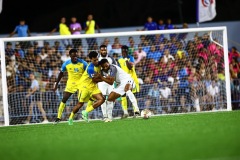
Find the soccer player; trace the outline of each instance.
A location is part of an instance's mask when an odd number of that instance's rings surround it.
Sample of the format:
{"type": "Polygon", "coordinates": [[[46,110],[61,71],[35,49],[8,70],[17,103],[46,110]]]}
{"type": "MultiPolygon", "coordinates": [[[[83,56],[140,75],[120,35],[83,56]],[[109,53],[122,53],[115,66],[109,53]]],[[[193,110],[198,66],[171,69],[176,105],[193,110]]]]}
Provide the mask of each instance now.
{"type": "MultiPolygon", "coordinates": [[[[59,104],[58,113],[57,117],[54,123],[56,124],[61,121],[61,116],[66,104],[66,102],[72,94],[74,94],[79,88],[80,83],[80,79],[86,68],[88,64],[87,63],[87,62],[79,58],[78,58],[76,49],[71,49],[69,52],[71,59],[64,62],[62,66],[53,90],[56,91],[59,83],[63,76],[64,76],[64,72],[67,72],[68,74],[68,78],[66,86],[61,103],[59,104]]],[[[78,91],[78,98],[80,94],[80,91],[78,91]]]]}
{"type": "MultiPolygon", "coordinates": [[[[106,122],[111,122],[112,120],[112,112],[114,104],[115,103],[109,102],[107,104],[106,100],[101,106],[101,108],[103,116],[103,120],[106,122]]],[[[103,59],[107,59],[110,64],[118,65],[114,58],[108,55],[107,50],[107,46],[105,45],[101,45],[99,49],[100,54],[99,59],[100,62],[103,59]]],[[[109,85],[108,83],[104,82],[100,82],[99,81],[98,86],[102,93],[105,98],[110,94],[114,87],[113,85],[109,85]]]]}
{"type": "MultiPolygon", "coordinates": [[[[132,56],[128,55],[128,46],[124,45],[123,45],[121,49],[122,51],[122,57],[118,59],[119,66],[127,73],[131,76],[135,83],[135,87],[132,90],[133,93],[139,92],[139,81],[137,77],[133,63],[134,63],[134,58],[132,56]]],[[[121,118],[127,118],[128,116],[127,100],[126,96],[122,96],[121,99],[122,100],[121,102],[124,113],[123,117],[121,118]]],[[[135,112],[135,114],[136,116],[140,114],[139,112],[135,112]]]]}
{"type": "Polygon", "coordinates": [[[97,75],[101,80],[111,85],[115,82],[113,81],[115,81],[117,85],[109,95],[107,99],[107,103],[111,102],[112,103],[118,98],[121,96],[126,95],[130,100],[133,106],[135,114],[138,113],[139,115],[139,110],[136,98],[135,97],[131,90],[135,87],[135,85],[134,81],[131,76],[118,66],[117,65],[109,64],[108,60],[107,59],[103,59],[98,63],[101,65],[102,69],[102,76],[101,74],[97,75]]]}
{"type": "Polygon", "coordinates": [[[105,99],[102,94],[97,85],[97,83],[102,81],[99,77],[95,77],[95,75],[99,74],[101,69],[99,65],[98,64],[98,53],[95,51],[91,51],[88,56],[89,56],[91,62],[87,67],[80,80],[80,86],[81,94],[79,100],[79,102],[74,107],[69,118],[69,125],[72,125],[74,116],[79,110],[82,106],[83,106],[84,102],[88,102],[88,104],[85,111],[84,109],[82,112],[82,118],[86,121],[88,121],[88,113],[92,111],[96,108],[100,106],[104,103],[105,99]]]}

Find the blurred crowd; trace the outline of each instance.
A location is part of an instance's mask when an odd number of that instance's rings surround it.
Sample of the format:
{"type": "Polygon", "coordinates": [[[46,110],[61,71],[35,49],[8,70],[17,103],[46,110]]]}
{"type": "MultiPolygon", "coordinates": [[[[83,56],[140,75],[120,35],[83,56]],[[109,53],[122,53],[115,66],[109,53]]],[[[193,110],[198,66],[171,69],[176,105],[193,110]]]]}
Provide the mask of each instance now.
{"type": "MultiPolygon", "coordinates": [[[[71,57],[67,54],[71,48],[77,48],[79,57],[89,62],[87,55],[89,50],[97,50],[101,44],[106,44],[108,53],[116,59],[121,56],[121,46],[126,44],[129,48],[129,55],[134,57],[135,70],[138,76],[141,88],[139,93],[136,94],[140,109],[149,108],[155,113],[171,113],[215,110],[226,109],[226,96],[224,56],[224,52],[222,47],[211,41],[208,32],[201,35],[196,33],[193,39],[187,39],[188,33],[165,35],[161,34],[153,35],[142,35],[136,38],[129,36],[127,41],[121,41],[120,37],[115,37],[112,42],[107,38],[102,40],[96,39],[76,39],[75,41],[57,40],[53,42],[45,41],[43,46],[39,46],[38,41],[30,42],[18,42],[13,45],[11,42],[7,42],[5,51],[6,55],[7,81],[9,95],[10,113],[15,116],[27,113],[27,108],[31,100],[25,98],[28,89],[31,83],[29,79],[30,72],[34,74],[40,85],[41,100],[48,116],[55,116],[57,112],[58,102],[61,100],[62,92],[66,86],[67,74],[61,82],[58,92],[52,92],[53,85],[57,77],[62,64],[71,57]],[[88,46],[82,46],[82,41],[86,41],[88,46]]],[[[239,81],[240,75],[240,54],[236,47],[231,47],[228,54],[229,59],[230,77],[233,109],[239,109],[240,100],[240,85],[239,81]]],[[[157,23],[153,21],[151,17],[148,17],[147,21],[142,30],[161,30],[168,29],[189,28],[185,22],[182,27],[177,27],[171,24],[171,19],[167,20],[166,25],[162,19],[157,23]]],[[[67,105],[72,106],[77,103],[74,95],[67,105]]],[[[113,114],[117,116],[122,113],[119,111],[113,114]]],[[[119,103],[116,103],[117,108],[120,110],[119,103]]],[[[54,28],[51,33],[56,31],[54,28]]],[[[219,40],[215,39],[216,43],[219,40]]]]}

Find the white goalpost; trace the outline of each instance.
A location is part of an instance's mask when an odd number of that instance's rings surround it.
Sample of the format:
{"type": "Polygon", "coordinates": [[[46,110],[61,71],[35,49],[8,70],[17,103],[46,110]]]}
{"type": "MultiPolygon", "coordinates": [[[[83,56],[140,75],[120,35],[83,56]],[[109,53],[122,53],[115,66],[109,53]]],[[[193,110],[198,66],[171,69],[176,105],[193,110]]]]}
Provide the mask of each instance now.
{"type": "MultiPolygon", "coordinates": [[[[42,114],[37,106],[39,101],[45,111],[49,121],[53,121],[56,117],[59,103],[61,102],[62,94],[66,86],[67,74],[62,80],[57,92],[53,92],[51,88],[55,80],[64,61],[69,59],[68,51],[72,48],[78,49],[79,53],[79,57],[89,62],[88,53],[91,50],[97,50],[102,43],[108,46],[108,54],[117,60],[121,55],[121,46],[126,44],[129,48],[129,55],[133,57],[135,68],[139,81],[140,87],[140,91],[135,93],[140,109],[149,109],[156,115],[178,113],[213,111],[232,111],[231,101],[230,78],[229,70],[227,29],[225,26],[215,27],[180,29],[148,31],[139,31],[91,34],[72,35],[66,36],[41,36],[18,38],[0,38],[1,65],[2,96],[1,100],[0,113],[2,108],[3,113],[0,117],[3,125],[7,126],[12,125],[23,124],[27,117],[31,117],[31,123],[40,123],[42,120],[42,114]],[[36,100],[34,96],[26,97],[30,84],[29,77],[29,73],[33,73],[38,82],[40,87],[39,91],[40,99],[36,100]],[[29,114],[29,107],[32,102],[36,102],[33,106],[33,113],[29,114]]],[[[66,121],[72,108],[77,103],[77,98],[75,94],[68,100],[63,114],[66,121]]],[[[121,102],[120,100],[115,103],[113,117],[119,117],[122,113],[121,102]]],[[[101,118],[102,114],[99,106],[89,117],[95,119],[101,118]]],[[[130,102],[127,109],[131,110],[130,102]]],[[[80,115],[75,117],[79,119],[80,115]]]]}

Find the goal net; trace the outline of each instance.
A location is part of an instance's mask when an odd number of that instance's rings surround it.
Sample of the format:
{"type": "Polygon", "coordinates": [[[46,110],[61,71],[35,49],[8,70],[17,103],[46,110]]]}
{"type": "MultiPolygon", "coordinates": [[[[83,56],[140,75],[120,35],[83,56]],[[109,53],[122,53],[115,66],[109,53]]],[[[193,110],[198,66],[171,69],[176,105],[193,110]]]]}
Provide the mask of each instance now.
{"type": "MultiPolygon", "coordinates": [[[[1,80],[2,82],[0,99],[1,103],[0,110],[0,120],[4,125],[9,125],[23,124],[29,117],[32,123],[41,123],[46,117],[50,123],[54,121],[57,115],[58,107],[62,99],[63,93],[66,86],[67,74],[61,80],[57,91],[53,93],[53,86],[63,63],[70,58],[68,53],[71,48],[77,48],[79,57],[89,63],[88,53],[92,50],[99,50],[99,46],[104,43],[107,47],[108,55],[118,60],[121,56],[121,46],[126,45],[129,47],[129,56],[132,56],[134,60],[134,68],[138,77],[138,82],[140,86],[140,91],[135,93],[140,110],[147,109],[151,110],[154,115],[210,111],[231,110],[230,84],[226,27],[212,27],[210,28],[198,28],[150,31],[121,32],[111,33],[103,33],[91,35],[86,34],[67,36],[46,36],[19,38],[4,38],[0,40],[1,54],[1,80]],[[34,94],[29,96],[29,89],[32,83],[30,79],[32,74],[37,81],[40,89],[34,94]],[[31,107],[32,112],[29,111],[31,107]]],[[[63,113],[62,120],[67,120],[70,113],[73,107],[77,102],[77,94],[73,94],[67,102],[63,113]]],[[[123,114],[121,99],[115,102],[113,113],[113,117],[121,117],[123,114]]],[[[90,119],[98,119],[102,118],[101,106],[99,107],[90,114],[90,119]]],[[[133,110],[130,101],[128,101],[128,110],[131,117],[133,110]]],[[[75,119],[81,119],[81,112],[75,116],[75,119]]]]}

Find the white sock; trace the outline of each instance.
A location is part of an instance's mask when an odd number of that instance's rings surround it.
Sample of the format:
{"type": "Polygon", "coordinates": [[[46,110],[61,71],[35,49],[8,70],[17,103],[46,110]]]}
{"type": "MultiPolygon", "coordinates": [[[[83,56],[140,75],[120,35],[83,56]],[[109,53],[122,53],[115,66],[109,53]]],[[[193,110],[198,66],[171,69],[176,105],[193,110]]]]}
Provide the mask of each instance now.
{"type": "Polygon", "coordinates": [[[139,109],[138,106],[137,101],[134,95],[131,91],[132,90],[128,90],[126,93],[126,94],[129,98],[129,99],[131,102],[133,106],[134,110],[134,112],[138,111],[139,113],[139,109]]]}
{"type": "Polygon", "coordinates": [[[102,115],[103,113],[103,118],[106,118],[107,116],[107,112],[106,101],[101,105],[102,115]]]}
{"type": "Polygon", "coordinates": [[[110,119],[112,119],[113,103],[114,102],[107,101],[106,105],[107,111],[107,117],[110,119]]]}

